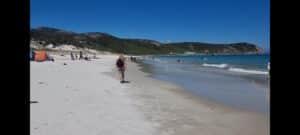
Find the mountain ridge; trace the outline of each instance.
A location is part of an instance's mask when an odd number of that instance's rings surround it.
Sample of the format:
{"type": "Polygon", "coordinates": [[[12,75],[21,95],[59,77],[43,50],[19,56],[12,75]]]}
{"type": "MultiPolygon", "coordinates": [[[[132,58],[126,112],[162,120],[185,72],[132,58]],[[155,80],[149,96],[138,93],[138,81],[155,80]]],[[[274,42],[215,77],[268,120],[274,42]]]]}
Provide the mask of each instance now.
{"type": "Polygon", "coordinates": [[[78,33],[70,31],[66,31],[61,29],[48,27],[40,27],[31,29],[31,40],[36,41],[40,41],[41,45],[45,46],[52,43],[55,47],[64,44],[71,44],[78,47],[84,47],[104,51],[108,51],[116,53],[135,54],[183,54],[187,52],[191,52],[207,54],[257,54],[263,53],[263,49],[253,44],[245,42],[232,43],[226,44],[221,44],[197,42],[187,42],[189,41],[181,42],[161,43],[161,42],[149,39],[129,39],[117,37],[107,33],[99,32],[88,32],[78,33]]]}

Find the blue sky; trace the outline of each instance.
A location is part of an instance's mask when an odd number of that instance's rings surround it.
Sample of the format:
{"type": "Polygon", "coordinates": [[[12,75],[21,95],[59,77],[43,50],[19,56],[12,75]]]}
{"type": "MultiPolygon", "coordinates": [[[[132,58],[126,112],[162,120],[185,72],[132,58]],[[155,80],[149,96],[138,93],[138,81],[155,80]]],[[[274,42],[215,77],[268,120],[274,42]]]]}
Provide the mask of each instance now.
{"type": "Polygon", "coordinates": [[[30,10],[31,14],[31,18],[30,22],[32,28],[44,26],[59,28],[76,32],[105,32],[123,38],[144,38],[156,40],[163,42],[198,41],[200,42],[219,43],[248,42],[256,44],[268,51],[270,44],[270,28],[270,12],[269,0],[208,0],[204,1],[198,0],[31,0],[30,10]]]}

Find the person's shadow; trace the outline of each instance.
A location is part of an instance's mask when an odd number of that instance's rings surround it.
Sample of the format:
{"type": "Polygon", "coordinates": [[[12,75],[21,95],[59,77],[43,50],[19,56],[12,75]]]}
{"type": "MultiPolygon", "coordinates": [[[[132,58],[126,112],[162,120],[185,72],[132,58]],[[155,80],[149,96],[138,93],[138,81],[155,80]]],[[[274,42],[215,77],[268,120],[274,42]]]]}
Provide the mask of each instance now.
{"type": "Polygon", "coordinates": [[[124,83],[130,83],[130,81],[123,81],[119,82],[123,84],[124,83]]]}

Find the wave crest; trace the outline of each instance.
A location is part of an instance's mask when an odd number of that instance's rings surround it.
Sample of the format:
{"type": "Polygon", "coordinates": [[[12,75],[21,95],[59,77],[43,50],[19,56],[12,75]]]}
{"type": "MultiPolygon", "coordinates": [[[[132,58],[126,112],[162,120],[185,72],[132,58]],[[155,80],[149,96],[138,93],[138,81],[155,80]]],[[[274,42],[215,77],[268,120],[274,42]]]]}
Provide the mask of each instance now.
{"type": "Polygon", "coordinates": [[[228,65],[226,64],[209,64],[205,63],[201,65],[205,67],[209,67],[222,68],[228,68],[228,65]]]}
{"type": "Polygon", "coordinates": [[[270,74],[266,71],[262,71],[254,70],[250,70],[239,68],[230,68],[227,70],[234,72],[246,73],[253,74],[263,74],[265,75],[270,74]]]}

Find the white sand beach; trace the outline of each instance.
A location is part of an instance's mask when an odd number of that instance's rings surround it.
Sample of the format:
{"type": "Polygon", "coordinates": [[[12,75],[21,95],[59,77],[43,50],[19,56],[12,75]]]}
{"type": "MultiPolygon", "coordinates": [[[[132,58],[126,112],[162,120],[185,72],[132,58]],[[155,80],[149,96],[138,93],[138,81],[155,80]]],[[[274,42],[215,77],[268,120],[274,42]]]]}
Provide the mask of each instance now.
{"type": "Polygon", "coordinates": [[[134,63],[128,62],[128,69],[126,72],[126,78],[130,83],[121,84],[117,77],[119,77],[115,66],[115,61],[118,56],[110,54],[111,55],[96,55],[101,59],[93,59],[90,61],[79,60],[71,61],[69,56],[53,56],[56,62],[30,62],[30,91],[31,101],[38,101],[30,104],[30,131],[31,135],[186,135],[269,135],[269,119],[262,115],[257,113],[237,110],[201,99],[186,92],[179,87],[173,84],[148,77],[146,73],[140,71],[138,65],[134,63]]]}

